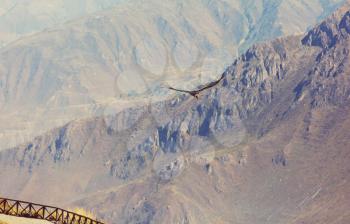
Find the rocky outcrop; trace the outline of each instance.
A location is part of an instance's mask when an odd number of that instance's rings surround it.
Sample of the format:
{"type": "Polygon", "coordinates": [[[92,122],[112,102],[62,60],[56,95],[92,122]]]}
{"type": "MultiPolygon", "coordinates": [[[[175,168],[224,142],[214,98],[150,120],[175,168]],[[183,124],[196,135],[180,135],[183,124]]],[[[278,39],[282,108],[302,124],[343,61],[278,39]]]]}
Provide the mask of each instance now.
{"type": "Polygon", "coordinates": [[[325,50],[329,49],[335,46],[336,43],[340,41],[344,41],[344,39],[348,39],[350,34],[350,12],[346,10],[344,6],[343,8],[339,10],[315,28],[308,32],[308,33],[302,40],[303,44],[311,46],[316,46],[320,47],[325,50]]]}

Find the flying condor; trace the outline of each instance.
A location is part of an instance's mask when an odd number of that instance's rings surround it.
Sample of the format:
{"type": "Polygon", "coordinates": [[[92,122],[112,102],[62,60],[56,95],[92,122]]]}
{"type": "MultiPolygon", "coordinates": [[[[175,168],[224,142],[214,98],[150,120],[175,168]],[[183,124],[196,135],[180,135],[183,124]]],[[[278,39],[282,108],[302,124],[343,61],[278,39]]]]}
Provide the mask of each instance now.
{"type": "Polygon", "coordinates": [[[198,97],[199,93],[206,89],[208,89],[215,86],[216,85],[224,78],[224,72],[219,79],[215,81],[213,81],[196,90],[186,90],[178,89],[171,87],[167,87],[171,90],[177,91],[179,92],[183,92],[189,94],[197,99],[198,99],[198,97]]]}

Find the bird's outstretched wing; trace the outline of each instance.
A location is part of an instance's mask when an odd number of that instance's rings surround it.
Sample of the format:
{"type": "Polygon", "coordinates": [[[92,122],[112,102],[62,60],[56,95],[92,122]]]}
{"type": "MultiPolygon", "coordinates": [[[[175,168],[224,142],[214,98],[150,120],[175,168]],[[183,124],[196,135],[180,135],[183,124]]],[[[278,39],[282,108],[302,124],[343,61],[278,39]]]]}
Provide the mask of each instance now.
{"type": "Polygon", "coordinates": [[[170,89],[175,91],[182,92],[189,94],[197,99],[198,99],[198,97],[199,91],[194,90],[196,91],[190,91],[186,90],[178,89],[171,87],[167,87],[170,89]]]}
{"type": "Polygon", "coordinates": [[[201,88],[196,91],[199,91],[200,92],[206,89],[208,89],[215,86],[216,85],[224,78],[224,72],[222,75],[218,80],[214,81],[211,82],[205,85],[201,88]]]}
{"type": "Polygon", "coordinates": [[[181,92],[190,93],[191,91],[179,89],[174,88],[169,86],[168,88],[172,90],[181,92]]]}
{"type": "Polygon", "coordinates": [[[187,93],[193,96],[198,99],[198,94],[202,91],[206,89],[208,89],[218,84],[224,77],[224,72],[222,75],[218,80],[211,82],[196,90],[191,90],[193,91],[187,90],[177,89],[169,86],[168,88],[172,90],[182,92],[187,93]]]}

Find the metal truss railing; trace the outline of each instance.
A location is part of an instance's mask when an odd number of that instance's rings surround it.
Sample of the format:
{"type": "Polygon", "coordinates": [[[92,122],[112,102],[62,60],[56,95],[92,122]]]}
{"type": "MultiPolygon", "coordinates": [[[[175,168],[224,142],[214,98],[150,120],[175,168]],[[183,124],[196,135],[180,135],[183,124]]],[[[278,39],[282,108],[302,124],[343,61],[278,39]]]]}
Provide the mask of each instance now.
{"type": "Polygon", "coordinates": [[[13,216],[29,218],[45,220],[57,224],[104,224],[103,222],[94,220],[88,217],[72,212],[62,209],[56,207],[43,205],[34,203],[16,200],[4,198],[0,198],[0,214],[3,214],[13,216]]]}

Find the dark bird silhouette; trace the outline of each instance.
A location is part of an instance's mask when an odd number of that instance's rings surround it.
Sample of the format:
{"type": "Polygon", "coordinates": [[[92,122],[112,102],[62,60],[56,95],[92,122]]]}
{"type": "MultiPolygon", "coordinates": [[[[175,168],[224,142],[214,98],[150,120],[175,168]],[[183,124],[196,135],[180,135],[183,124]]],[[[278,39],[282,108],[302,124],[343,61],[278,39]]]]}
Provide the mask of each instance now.
{"type": "Polygon", "coordinates": [[[213,81],[209,83],[204,85],[205,86],[200,86],[199,89],[195,90],[186,90],[178,89],[171,87],[167,87],[170,89],[175,91],[182,92],[189,94],[197,99],[198,99],[198,97],[199,93],[206,89],[208,89],[215,86],[216,85],[224,78],[224,72],[219,79],[215,81],[213,81]]]}

